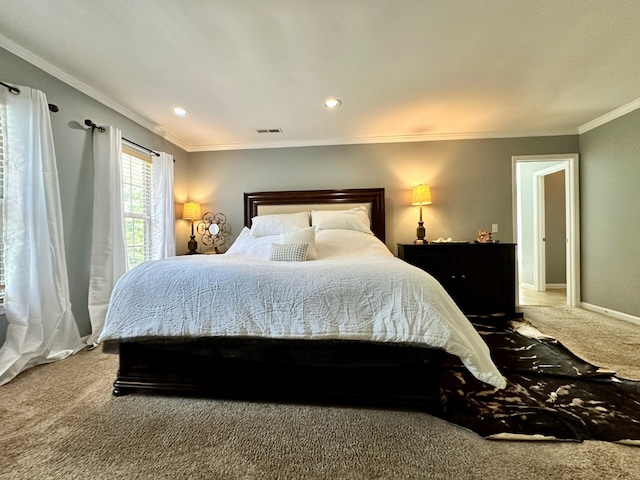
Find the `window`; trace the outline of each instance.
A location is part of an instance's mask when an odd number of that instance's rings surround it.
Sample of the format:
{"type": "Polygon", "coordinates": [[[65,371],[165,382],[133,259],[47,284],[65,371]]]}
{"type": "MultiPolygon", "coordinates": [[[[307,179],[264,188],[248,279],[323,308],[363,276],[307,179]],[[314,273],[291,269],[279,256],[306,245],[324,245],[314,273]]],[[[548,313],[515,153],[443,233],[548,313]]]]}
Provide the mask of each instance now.
{"type": "Polygon", "coordinates": [[[152,181],[152,163],[150,157],[123,146],[122,157],[122,184],[123,206],[125,221],[125,237],[128,267],[130,269],[143,262],[151,259],[152,251],[152,211],[153,205],[152,198],[153,194],[152,181]]]}
{"type": "Polygon", "coordinates": [[[2,105],[0,105],[0,305],[4,302],[5,285],[4,270],[4,259],[3,226],[3,217],[2,213],[4,197],[4,151],[3,134],[4,130],[3,123],[4,110],[2,105]]]}

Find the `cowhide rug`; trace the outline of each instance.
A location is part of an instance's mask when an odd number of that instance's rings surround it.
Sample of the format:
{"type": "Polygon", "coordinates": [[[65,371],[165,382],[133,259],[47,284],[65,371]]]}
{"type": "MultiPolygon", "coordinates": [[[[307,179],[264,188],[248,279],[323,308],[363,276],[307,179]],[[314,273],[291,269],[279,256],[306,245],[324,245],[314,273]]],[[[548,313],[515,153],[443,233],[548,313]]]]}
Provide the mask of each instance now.
{"type": "Polygon", "coordinates": [[[442,418],[493,439],[529,439],[579,441],[591,439],[640,445],[640,382],[620,378],[613,372],[604,370],[577,357],[555,339],[543,334],[524,319],[504,320],[470,318],[473,324],[489,346],[495,363],[509,381],[505,390],[496,390],[471,376],[455,357],[447,356],[444,380],[444,389],[447,396],[447,409],[442,418]]]}

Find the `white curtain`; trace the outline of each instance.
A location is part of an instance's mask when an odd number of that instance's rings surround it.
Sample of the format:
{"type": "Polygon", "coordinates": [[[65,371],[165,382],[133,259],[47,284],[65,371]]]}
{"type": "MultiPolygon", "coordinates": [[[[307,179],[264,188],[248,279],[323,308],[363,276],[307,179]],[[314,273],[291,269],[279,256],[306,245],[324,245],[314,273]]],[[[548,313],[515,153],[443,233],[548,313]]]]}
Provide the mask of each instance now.
{"type": "Polygon", "coordinates": [[[80,350],[83,346],[71,308],[63,235],[63,225],[57,169],[47,100],[43,92],[22,86],[18,95],[11,94],[4,87],[0,89],[0,105],[5,111],[4,134],[4,152],[5,164],[4,199],[2,211],[5,255],[5,310],[8,323],[5,342],[0,349],[0,385],[9,381],[24,370],[33,366],[62,359],[80,350]]]}
{"type": "Polygon", "coordinates": [[[159,156],[154,156],[152,162],[153,204],[153,219],[152,223],[153,229],[153,244],[152,258],[155,260],[175,256],[176,252],[175,239],[175,213],[173,188],[174,172],[174,167],[173,156],[164,152],[160,152],[159,156]]]}
{"type": "Polygon", "coordinates": [[[108,125],[102,133],[98,128],[94,128],[93,137],[94,169],[94,193],[92,249],[88,298],[89,313],[92,330],[86,344],[95,344],[103,328],[112,290],[118,280],[127,270],[127,263],[124,230],[124,218],[122,201],[121,166],[122,139],[120,130],[108,125]]]}

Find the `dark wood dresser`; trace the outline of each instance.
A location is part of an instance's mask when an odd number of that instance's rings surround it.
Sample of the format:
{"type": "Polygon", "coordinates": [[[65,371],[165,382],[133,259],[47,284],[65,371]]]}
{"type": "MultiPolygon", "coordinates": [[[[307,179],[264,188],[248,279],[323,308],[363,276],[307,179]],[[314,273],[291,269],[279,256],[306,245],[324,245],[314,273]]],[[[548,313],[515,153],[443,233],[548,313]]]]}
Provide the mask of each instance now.
{"type": "Polygon", "coordinates": [[[398,244],[398,258],[418,267],[434,276],[444,287],[465,314],[470,315],[480,315],[503,314],[510,316],[515,315],[516,305],[516,244],[502,243],[481,244],[473,243],[432,243],[430,244],[398,244]]]}

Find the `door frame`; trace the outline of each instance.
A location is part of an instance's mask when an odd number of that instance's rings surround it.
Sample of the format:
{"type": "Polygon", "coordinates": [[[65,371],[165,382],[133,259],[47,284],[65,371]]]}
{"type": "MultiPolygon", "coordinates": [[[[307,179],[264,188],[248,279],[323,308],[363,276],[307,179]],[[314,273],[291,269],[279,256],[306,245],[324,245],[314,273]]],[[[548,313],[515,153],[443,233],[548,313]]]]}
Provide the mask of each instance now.
{"type": "Polygon", "coordinates": [[[518,244],[519,240],[518,235],[518,191],[517,164],[521,162],[545,162],[558,161],[558,164],[534,174],[534,197],[538,197],[534,205],[534,214],[536,218],[534,222],[534,229],[538,234],[534,236],[534,281],[542,282],[544,266],[539,262],[544,259],[543,246],[541,240],[540,232],[544,233],[543,216],[544,208],[540,207],[545,197],[540,192],[544,193],[543,175],[565,170],[565,212],[567,237],[566,246],[567,292],[567,306],[580,306],[580,280],[579,195],[579,154],[559,154],[557,155],[525,155],[512,157],[512,201],[513,223],[513,237],[518,244]]]}

